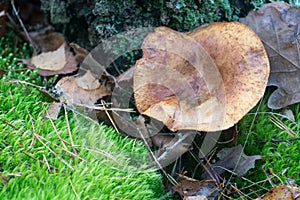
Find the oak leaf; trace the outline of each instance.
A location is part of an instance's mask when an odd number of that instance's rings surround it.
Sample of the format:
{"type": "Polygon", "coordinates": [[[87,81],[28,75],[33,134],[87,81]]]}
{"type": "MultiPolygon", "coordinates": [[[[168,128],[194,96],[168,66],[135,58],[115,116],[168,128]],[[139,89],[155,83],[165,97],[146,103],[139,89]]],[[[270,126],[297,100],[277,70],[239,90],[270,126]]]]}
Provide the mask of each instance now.
{"type": "Polygon", "coordinates": [[[263,5],[259,10],[250,12],[245,18],[241,18],[240,22],[250,27],[261,39],[264,45],[269,57],[271,68],[270,77],[268,82],[268,86],[274,86],[279,87],[270,95],[268,102],[268,107],[275,109],[279,109],[298,102],[300,101],[300,78],[299,80],[300,72],[300,43],[299,45],[300,37],[300,8],[291,8],[288,4],[281,2],[275,2],[263,5]]]}

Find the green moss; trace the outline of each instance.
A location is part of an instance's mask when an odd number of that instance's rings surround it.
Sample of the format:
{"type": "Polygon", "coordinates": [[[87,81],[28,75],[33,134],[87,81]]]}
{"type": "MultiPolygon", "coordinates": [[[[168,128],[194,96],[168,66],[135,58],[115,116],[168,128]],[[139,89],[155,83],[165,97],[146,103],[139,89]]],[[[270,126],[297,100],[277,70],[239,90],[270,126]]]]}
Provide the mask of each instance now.
{"type": "Polygon", "coordinates": [[[62,145],[49,119],[43,118],[50,101],[35,88],[25,84],[13,83],[12,78],[40,85],[48,83],[41,80],[34,71],[11,71],[24,67],[15,59],[28,57],[31,51],[29,46],[25,44],[13,49],[12,39],[1,37],[0,42],[0,50],[5,50],[0,59],[0,68],[8,71],[0,80],[0,174],[0,199],[76,199],[78,194],[79,199],[156,199],[162,195],[161,177],[154,169],[145,170],[143,166],[148,162],[147,151],[140,142],[127,138],[123,138],[112,129],[88,119],[83,115],[69,111],[64,116],[64,112],[54,124],[61,137],[66,141],[67,149],[72,152],[68,128],[69,123],[71,132],[79,157],[71,157],[66,151],[61,149],[62,145]],[[43,145],[36,137],[33,142],[33,132],[45,138],[43,145]],[[48,165],[38,161],[47,162],[56,169],[49,169],[48,165]],[[70,123],[66,122],[67,116],[70,123]],[[79,159],[83,158],[86,162],[79,159]]]}
{"type": "MultiPolygon", "coordinates": [[[[266,180],[266,175],[262,169],[262,165],[268,175],[274,178],[270,179],[276,184],[281,184],[281,179],[284,184],[288,184],[287,179],[290,178],[294,179],[296,184],[300,185],[300,179],[299,175],[300,167],[299,163],[300,157],[300,140],[293,141],[290,143],[282,142],[276,143],[272,142],[272,139],[283,140],[291,139],[292,138],[287,132],[280,129],[275,124],[271,122],[270,118],[272,114],[275,116],[284,124],[297,134],[297,137],[300,137],[299,129],[300,119],[300,104],[296,104],[288,107],[293,111],[295,118],[295,123],[278,115],[281,111],[270,110],[267,106],[267,100],[269,95],[265,95],[260,106],[257,106],[239,122],[240,135],[239,136],[239,143],[244,144],[246,140],[245,154],[250,155],[261,155],[264,160],[259,162],[255,169],[248,173],[247,178],[255,183],[261,181],[266,180]],[[273,177],[269,170],[272,170],[274,174],[280,178],[273,177]]],[[[238,181],[240,188],[251,184],[250,182],[244,181],[238,181]]],[[[267,181],[267,184],[258,184],[257,189],[261,189],[262,185],[267,189],[271,187],[267,181]]],[[[266,190],[261,191],[266,193],[266,190]]],[[[254,190],[256,189],[252,188],[250,189],[254,190]]]]}

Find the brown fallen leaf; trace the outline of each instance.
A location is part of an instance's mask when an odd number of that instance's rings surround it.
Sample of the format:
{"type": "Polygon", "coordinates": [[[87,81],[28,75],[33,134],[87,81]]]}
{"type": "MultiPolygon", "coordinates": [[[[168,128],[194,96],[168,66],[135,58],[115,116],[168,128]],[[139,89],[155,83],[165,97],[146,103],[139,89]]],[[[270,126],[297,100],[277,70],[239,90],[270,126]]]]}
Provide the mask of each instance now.
{"type": "MultiPolygon", "coordinates": [[[[36,49],[37,49],[41,52],[45,52],[54,51],[60,47],[64,42],[65,44],[65,39],[62,33],[54,32],[54,28],[51,26],[46,26],[46,27],[38,31],[33,31],[29,32],[29,35],[32,41],[35,48],[36,49]]],[[[24,40],[29,42],[27,37],[25,33],[21,33],[21,35],[24,40]]]]}
{"type": "Polygon", "coordinates": [[[57,71],[63,69],[66,64],[65,45],[66,44],[64,44],[54,51],[46,52],[38,55],[31,58],[31,62],[37,69],[53,71],[57,71]]]}
{"type": "Polygon", "coordinates": [[[271,71],[268,86],[275,86],[279,88],[273,92],[269,98],[268,103],[268,107],[275,109],[279,109],[298,102],[300,101],[300,78],[299,80],[300,72],[300,43],[299,45],[300,37],[300,8],[294,8],[283,2],[275,2],[263,5],[259,10],[250,12],[245,18],[241,18],[240,22],[250,27],[261,38],[269,57],[271,67],[271,71]]]}
{"type": "Polygon", "coordinates": [[[72,49],[74,50],[75,54],[75,58],[77,62],[78,63],[82,63],[85,58],[89,53],[90,52],[85,49],[79,46],[79,45],[75,43],[71,43],[69,44],[72,49]]]}
{"type": "Polygon", "coordinates": [[[298,187],[293,187],[282,185],[281,185],[274,188],[273,188],[261,197],[254,199],[257,200],[299,200],[300,198],[300,188],[298,187]]]}
{"type": "Polygon", "coordinates": [[[58,74],[67,74],[77,70],[77,63],[75,60],[75,58],[68,48],[64,42],[57,50],[48,52],[42,53],[36,56],[33,56],[30,60],[24,59],[22,59],[22,62],[26,64],[30,68],[35,68],[39,69],[38,73],[43,76],[52,76],[58,74]]]}
{"type": "Polygon", "coordinates": [[[215,23],[201,27],[187,34],[177,32],[165,27],[156,28],[154,33],[150,33],[145,39],[142,46],[144,56],[136,62],[134,76],[134,95],[137,108],[141,113],[162,121],[170,130],[194,129],[202,131],[219,131],[231,127],[241,119],[250,109],[254,107],[264,93],[269,73],[269,64],[267,55],[261,42],[254,32],[247,27],[237,22],[229,23],[215,23]]]}
{"type": "Polygon", "coordinates": [[[89,106],[93,105],[97,100],[103,97],[111,94],[111,92],[107,90],[104,86],[100,85],[97,89],[87,90],[86,90],[78,86],[76,82],[76,78],[71,76],[69,77],[65,77],[58,81],[58,82],[55,87],[59,93],[62,93],[62,97],[61,95],[60,100],[62,102],[66,102],[69,106],[75,105],[79,105],[84,106],[88,105],[89,106]]]}
{"type": "Polygon", "coordinates": [[[293,122],[295,122],[295,117],[292,110],[285,108],[282,110],[282,114],[288,119],[293,122]]]}
{"type": "Polygon", "coordinates": [[[62,106],[62,104],[57,102],[55,102],[51,103],[51,104],[46,112],[47,113],[43,116],[46,118],[49,118],[55,120],[57,119],[62,106]]]}
{"type": "MultiPolygon", "coordinates": [[[[181,133],[185,133],[181,135],[175,134],[175,137],[170,137],[159,134],[155,135],[156,136],[151,137],[153,144],[159,148],[155,153],[156,161],[160,162],[160,166],[166,166],[173,162],[181,156],[188,151],[192,149],[192,145],[191,145],[194,139],[195,135],[195,131],[190,131],[188,130],[184,132],[181,133]]],[[[157,164],[155,161],[148,166],[156,166],[157,164]]]]}
{"type": "MultiPolygon", "coordinates": [[[[225,171],[225,169],[230,170],[231,170],[235,169],[234,173],[235,173],[240,177],[247,173],[250,169],[255,167],[255,161],[263,158],[259,155],[249,156],[245,155],[243,151],[242,150],[242,146],[241,144],[237,145],[237,146],[229,148],[225,148],[218,152],[217,156],[220,160],[215,163],[216,164],[211,164],[211,166],[214,170],[215,173],[219,174],[219,175],[225,171]]],[[[209,174],[207,172],[202,175],[203,178],[209,178],[209,174]]]]}
{"type": "Polygon", "coordinates": [[[186,179],[181,180],[177,185],[173,186],[173,190],[177,192],[185,199],[197,200],[200,199],[215,199],[218,195],[218,190],[214,182],[212,181],[199,181],[194,179],[188,178],[184,178],[186,179]]]}
{"type": "Polygon", "coordinates": [[[94,90],[100,87],[100,84],[98,80],[93,76],[89,70],[84,74],[84,75],[80,77],[76,77],[76,81],[77,85],[83,89],[88,90],[94,90]]]}

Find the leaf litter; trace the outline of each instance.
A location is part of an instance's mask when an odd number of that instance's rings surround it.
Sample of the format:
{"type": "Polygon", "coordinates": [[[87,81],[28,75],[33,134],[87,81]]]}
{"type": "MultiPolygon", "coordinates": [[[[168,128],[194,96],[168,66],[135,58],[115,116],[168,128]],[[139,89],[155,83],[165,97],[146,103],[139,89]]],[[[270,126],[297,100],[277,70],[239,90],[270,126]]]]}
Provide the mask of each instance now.
{"type": "MultiPolygon", "coordinates": [[[[145,50],[150,47],[162,50],[166,47],[156,42],[157,38],[150,34],[143,43],[144,57],[137,62],[136,66],[131,68],[117,78],[107,79],[111,83],[108,87],[104,82],[105,78],[112,76],[106,72],[105,68],[98,63],[87,51],[76,44],[69,44],[76,53],[75,57],[71,52],[62,35],[53,31],[49,27],[43,30],[38,32],[30,32],[34,45],[41,53],[33,56],[30,60],[23,60],[29,67],[38,69],[39,74],[43,76],[51,76],[59,74],[68,74],[77,70],[77,64],[82,63],[81,71],[75,76],[66,76],[59,80],[56,86],[58,92],[64,94],[60,98],[60,102],[53,106],[53,116],[47,116],[53,119],[57,118],[62,102],[71,105],[94,105],[99,99],[112,94],[113,88],[126,91],[130,95],[134,93],[136,106],[140,112],[163,121],[170,130],[191,129],[206,130],[206,128],[200,128],[192,122],[201,112],[191,114],[190,118],[178,117],[184,121],[169,120],[169,116],[173,116],[174,110],[179,108],[169,89],[152,86],[143,91],[138,87],[143,83],[152,81],[157,82],[157,75],[166,69],[160,67],[152,68],[153,72],[141,67],[153,64],[168,64],[185,74],[184,67],[189,68],[192,63],[185,62],[181,59],[173,55],[161,54],[162,51],[154,52],[145,50]],[[166,62],[158,59],[164,56],[172,59],[166,62]],[[163,110],[151,108],[153,102],[159,106],[163,110]],[[148,78],[143,77],[140,82],[136,81],[146,73],[150,73],[148,78]],[[103,69],[101,73],[89,70],[91,68],[103,69]],[[102,72],[107,75],[99,77],[102,72]],[[154,110],[148,111],[149,108],[154,110]]],[[[238,54],[233,53],[227,66],[237,66],[244,68],[246,64],[264,66],[259,72],[253,72],[258,77],[248,78],[253,86],[249,86],[242,78],[238,83],[245,86],[235,92],[230,90],[234,81],[242,72],[230,72],[231,68],[219,69],[225,84],[225,94],[228,101],[226,107],[234,106],[226,111],[226,117],[225,124],[222,130],[235,124],[256,104],[264,92],[266,81],[268,77],[268,63],[263,48],[255,48],[261,45],[254,34],[251,39],[247,36],[253,34],[246,28],[239,29],[238,23],[228,23],[229,30],[222,29],[222,24],[226,27],[226,23],[214,23],[197,29],[188,33],[177,33],[164,27],[160,27],[156,31],[161,31],[169,37],[174,36],[173,40],[168,48],[173,48],[172,43],[184,44],[179,38],[187,34],[205,47],[199,54],[208,55],[203,61],[206,67],[212,65],[218,67],[224,64],[224,54],[230,52],[241,52],[235,48],[244,45],[239,44],[241,36],[246,36],[242,39],[258,45],[249,49],[248,54],[253,57],[249,60],[236,59],[238,54]],[[241,32],[241,35],[236,37],[239,41],[236,43],[230,40],[235,34],[229,34],[229,38],[219,38],[218,32],[234,32],[241,32]],[[239,104],[249,104],[247,108],[237,109],[233,99],[238,99],[239,104]],[[218,47],[219,41],[228,41],[223,47],[218,47]],[[234,97],[234,93],[238,94],[241,90],[247,92],[243,95],[234,97]],[[255,98],[249,103],[239,103],[250,98],[255,98]],[[226,47],[225,53],[219,53],[216,49],[223,49],[226,47]],[[226,73],[230,74],[224,77],[226,73]]],[[[286,81],[292,72],[298,73],[300,58],[298,42],[299,36],[299,9],[292,8],[282,3],[274,3],[263,6],[259,11],[251,12],[242,22],[251,27],[258,35],[263,42],[268,54],[271,66],[271,74],[268,84],[280,87],[270,97],[268,105],[273,108],[283,107],[297,101],[298,90],[294,90],[286,81]],[[278,41],[274,41],[274,33],[261,28],[265,27],[257,22],[267,23],[266,28],[279,26],[288,31],[277,31],[275,35],[280,36],[278,41]],[[279,102],[277,92],[289,100],[279,102]],[[273,36],[270,38],[264,38],[263,32],[273,36]],[[279,41],[281,49],[276,46],[279,41]],[[292,100],[289,95],[293,95],[292,100]]],[[[217,154],[219,161],[211,165],[212,169],[219,175],[226,170],[233,170],[238,176],[242,176],[254,167],[255,160],[261,159],[261,155],[248,156],[243,153],[240,145],[230,148],[224,148],[217,154]]],[[[169,78],[167,86],[174,84],[178,90],[174,94],[179,94],[180,100],[187,100],[186,107],[191,108],[202,105],[214,95],[218,101],[218,92],[222,94],[219,84],[214,82],[217,93],[209,93],[208,86],[203,84],[203,79],[213,77],[209,74],[194,76],[195,73],[188,72],[186,78],[199,89],[200,100],[198,105],[194,104],[194,100],[188,93],[184,93],[187,89],[184,82],[169,78]]],[[[186,199],[207,199],[207,195],[199,191],[214,191],[216,185],[203,185],[200,181],[185,179],[173,188],[186,199]]],[[[128,130],[143,129],[147,135],[152,127],[143,120],[133,121],[119,111],[114,120],[119,121],[117,124],[128,130]]],[[[174,144],[173,138],[158,135],[152,138],[152,143],[163,150],[174,144]]],[[[171,162],[178,157],[178,150],[169,155],[171,162]]],[[[177,150],[183,149],[183,153],[190,150],[190,146],[179,146],[177,150]]],[[[187,51],[187,57],[191,58],[196,55],[187,51]]],[[[292,78],[293,84],[297,84],[296,78],[292,78]]],[[[252,72],[244,74],[248,77],[252,72]]],[[[167,68],[166,72],[173,72],[167,68]]],[[[205,173],[201,176],[207,178],[205,173]]],[[[122,102],[114,101],[118,104],[122,102]]],[[[204,106],[204,110],[208,108],[204,106]]]]}
{"type": "Polygon", "coordinates": [[[299,80],[300,72],[300,8],[294,8],[283,2],[275,2],[263,5],[258,11],[251,11],[245,18],[241,18],[240,22],[250,27],[261,39],[264,45],[269,57],[271,68],[270,77],[268,82],[268,86],[274,86],[279,87],[270,95],[268,102],[268,107],[275,109],[279,109],[295,103],[300,102],[300,78],[299,80]]]}

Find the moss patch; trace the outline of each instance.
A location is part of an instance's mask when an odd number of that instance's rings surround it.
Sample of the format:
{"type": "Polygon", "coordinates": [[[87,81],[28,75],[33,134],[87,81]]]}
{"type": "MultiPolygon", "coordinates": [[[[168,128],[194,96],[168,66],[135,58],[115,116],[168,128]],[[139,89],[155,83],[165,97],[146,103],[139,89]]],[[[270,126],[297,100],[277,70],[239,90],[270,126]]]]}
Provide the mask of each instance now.
{"type": "MultiPolygon", "coordinates": [[[[265,172],[262,171],[262,166],[266,172],[275,184],[288,184],[288,178],[294,179],[296,184],[300,185],[300,175],[299,177],[300,167],[299,163],[300,157],[300,141],[296,140],[289,143],[285,142],[272,142],[272,139],[281,140],[285,140],[293,138],[288,132],[277,127],[271,120],[272,116],[274,116],[297,135],[295,137],[300,137],[299,129],[300,119],[300,104],[297,104],[287,107],[293,111],[295,118],[295,123],[281,116],[281,110],[277,111],[271,110],[267,107],[268,91],[260,105],[257,106],[239,122],[240,135],[239,136],[239,143],[244,144],[246,140],[245,153],[248,155],[255,155],[259,154],[263,157],[263,161],[260,161],[254,170],[251,170],[246,177],[248,180],[252,181],[258,185],[257,189],[265,191],[266,189],[271,187],[267,180],[266,183],[257,183],[267,179],[265,172]],[[277,177],[274,177],[274,173],[277,177]]],[[[251,184],[250,182],[242,180],[238,181],[240,188],[251,184]]]]}
{"type": "Polygon", "coordinates": [[[37,77],[35,71],[11,71],[25,67],[17,63],[17,58],[29,57],[30,47],[26,44],[13,49],[12,39],[0,38],[0,49],[2,53],[0,59],[1,69],[8,70],[6,74],[0,78],[0,153],[0,199],[130,199],[156,199],[163,194],[160,175],[153,169],[146,170],[142,167],[148,161],[147,152],[141,143],[127,138],[123,138],[111,129],[88,119],[83,115],[70,111],[61,115],[59,119],[55,121],[53,126],[50,120],[43,118],[50,101],[35,88],[25,84],[13,83],[12,78],[40,85],[45,84],[41,79],[37,77]],[[78,156],[71,156],[63,147],[57,134],[64,139],[68,151],[74,152],[70,145],[70,134],[74,142],[78,156]],[[40,140],[34,137],[34,133],[41,136],[40,140]],[[70,124],[70,133],[67,128],[70,124]]]}

